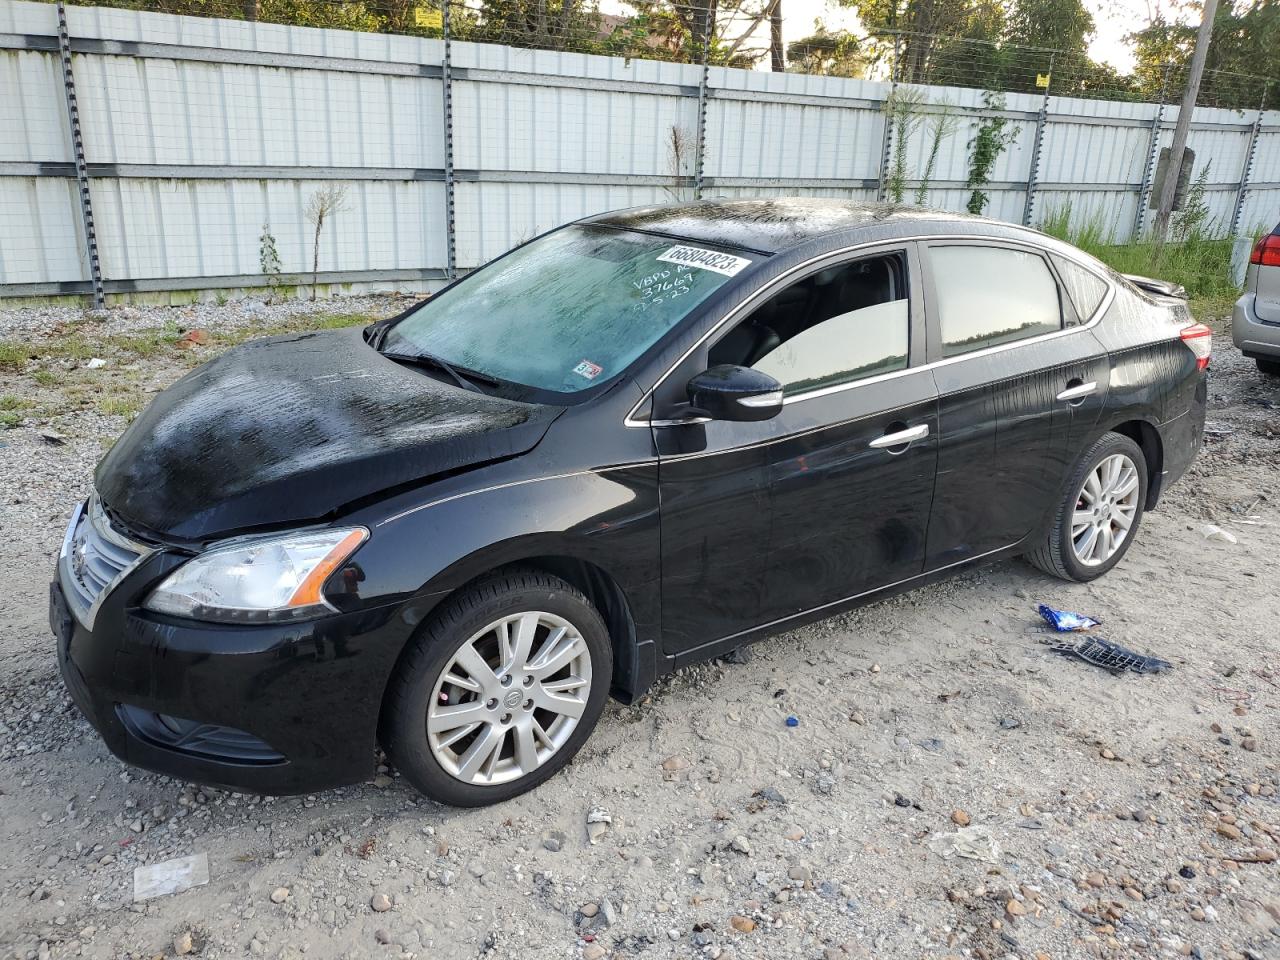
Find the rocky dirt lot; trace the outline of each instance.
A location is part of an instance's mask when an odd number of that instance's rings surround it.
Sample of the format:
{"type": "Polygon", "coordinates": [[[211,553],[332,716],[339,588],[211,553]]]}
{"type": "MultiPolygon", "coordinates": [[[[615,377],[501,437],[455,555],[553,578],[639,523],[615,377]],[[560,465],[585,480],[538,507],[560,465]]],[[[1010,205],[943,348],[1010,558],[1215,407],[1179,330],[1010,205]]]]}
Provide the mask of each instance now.
{"type": "Polygon", "coordinates": [[[1218,333],[1207,445],[1193,470],[1146,519],[1137,544],[1117,571],[1087,587],[1052,581],[1019,562],[1003,563],[770,640],[741,660],[682,671],[634,707],[612,706],[576,763],[534,793],[494,809],[455,811],[421,799],[388,769],[368,784],[314,796],[275,799],[202,789],[129,769],[111,757],[62,692],[45,614],[46,585],[71,503],[88,492],[93,464],[148,395],[234,340],[266,329],[350,322],[402,309],[397,301],[337,305],[113,310],[106,321],[86,322],[69,310],[0,315],[0,482],[0,528],[11,555],[0,594],[0,957],[543,958],[875,958],[1280,957],[1280,646],[1280,381],[1261,377],[1218,333]],[[1033,609],[1040,600],[1100,617],[1102,635],[1174,662],[1172,673],[1119,676],[1053,654],[1033,609]],[[208,855],[209,884],[135,905],[134,868],[200,852],[208,855]],[[1238,541],[1205,538],[1211,522],[1238,541]]]}

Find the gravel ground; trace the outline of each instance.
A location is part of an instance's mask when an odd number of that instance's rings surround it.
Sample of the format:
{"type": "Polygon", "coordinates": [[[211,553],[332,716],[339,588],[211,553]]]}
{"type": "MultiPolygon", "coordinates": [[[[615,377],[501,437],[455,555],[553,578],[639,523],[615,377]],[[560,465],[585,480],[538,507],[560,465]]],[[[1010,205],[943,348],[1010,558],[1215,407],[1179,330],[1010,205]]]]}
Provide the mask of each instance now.
{"type": "MultiPolygon", "coordinates": [[[[1280,758],[1277,558],[1280,537],[1280,381],[1263,379],[1219,334],[1211,389],[1210,440],[1190,473],[1147,520],[1125,563],[1091,586],[1053,582],[1019,562],[1002,563],[763,642],[743,664],[718,662],[679,672],[634,707],[611,706],[575,764],[533,793],[494,809],[459,811],[421,800],[389,769],[367,784],[310,797],[273,799],[198,788],[126,768],[108,753],[62,692],[45,617],[46,584],[70,503],[88,490],[92,467],[127,416],[103,412],[102,400],[126,386],[145,395],[210,355],[217,345],[165,350],[92,370],[61,358],[0,370],[0,396],[33,397],[15,428],[0,432],[0,526],[16,554],[0,606],[0,957],[229,957],[758,958],[1160,957],[1267,958],[1280,957],[1280,758]],[[1103,635],[1174,662],[1171,674],[1120,677],[1052,654],[1032,609],[1038,600],[1099,616],[1103,635]],[[208,854],[209,885],[140,904],[132,903],[133,868],[197,852],[208,854]],[[1235,544],[1204,537],[1207,522],[1231,532],[1235,544]]],[[[0,320],[0,330],[38,339],[69,320],[38,311],[0,320]]],[[[182,326],[224,323],[211,307],[182,326]]],[[[170,314],[105,320],[112,329],[170,314]]],[[[381,300],[360,308],[381,316],[392,312],[381,300]]]]}
{"type": "Polygon", "coordinates": [[[259,298],[245,298],[224,303],[203,302],[181,307],[157,306],[119,306],[97,313],[77,307],[43,307],[0,311],[0,339],[43,338],[77,330],[98,334],[125,333],[177,324],[182,329],[232,330],[277,323],[300,322],[317,313],[373,313],[379,316],[392,316],[420,297],[391,294],[365,296],[339,297],[314,301],[298,299],[269,303],[259,298]]]}

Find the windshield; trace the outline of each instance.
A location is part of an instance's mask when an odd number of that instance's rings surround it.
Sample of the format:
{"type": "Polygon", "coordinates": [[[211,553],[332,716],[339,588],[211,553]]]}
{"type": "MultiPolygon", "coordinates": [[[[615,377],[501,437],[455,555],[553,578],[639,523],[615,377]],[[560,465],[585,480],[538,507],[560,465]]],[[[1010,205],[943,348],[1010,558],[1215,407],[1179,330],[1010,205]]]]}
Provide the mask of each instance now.
{"type": "Polygon", "coordinates": [[[418,356],[428,354],[460,369],[543,391],[571,394],[596,386],[618,375],[713,292],[752,262],[750,258],[657,237],[596,226],[567,227],[534,240],[435,296],[389,330],[380,348],[385,352],[418,356]]]}

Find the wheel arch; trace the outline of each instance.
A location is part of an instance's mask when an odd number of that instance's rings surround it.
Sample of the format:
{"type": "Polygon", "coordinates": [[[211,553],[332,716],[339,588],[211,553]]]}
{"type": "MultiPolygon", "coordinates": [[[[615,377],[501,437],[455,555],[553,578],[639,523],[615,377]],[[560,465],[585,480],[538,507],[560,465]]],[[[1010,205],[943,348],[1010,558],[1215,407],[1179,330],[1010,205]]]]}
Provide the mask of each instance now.
{"type": "Polygon", "coordinates": [[[572,550],[563,542],[548,543],[539,538],[531,538],[521,546],[508,543],[461,559],[432,579],[417,596],[418,604],[426,597],[431,601],[417,627],[405,641],[384,683],[379,709],[380,713],[386,703],[388,690],[401,667],[412,640],[431,620],[437,610],[452,597],[494,575],[508,570],[533,569],[558,577],[581,591],[599,612],[607,628],[614,657],[610,694],[628,704],[645,691],[653,679],[654,665],[646,661],[645,654],[652,660],[652,644],[639,643],[634,599],[611,572],[599,563],[572,550]]]}
{"type": "Polygon", "coordinates": [[[1148,475],[1148,486],[1144,510],[1154,509],[1158,502],[1161,493],[1164,457],[1163,442],[1158,429],[1152,422],[1144,419],[1129,419],[1111,426],[1108,431],[1118,433],[1134,441],[1142,451],[1148,475]]]}

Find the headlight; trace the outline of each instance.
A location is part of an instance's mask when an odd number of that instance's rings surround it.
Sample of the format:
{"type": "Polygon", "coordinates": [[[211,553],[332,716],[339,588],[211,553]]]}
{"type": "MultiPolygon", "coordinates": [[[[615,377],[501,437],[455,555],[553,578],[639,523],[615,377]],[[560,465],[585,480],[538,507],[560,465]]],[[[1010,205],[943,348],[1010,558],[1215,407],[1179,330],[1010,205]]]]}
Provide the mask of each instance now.
{"type": "Polygon", "coordinates": [[[203,620],[227,622],[271,622],[301,619],[331,609],[321,594],[324,583],[368,537],[367,529],[360,527],[303,532],[230,544],[209,550],[179,567],[150,594],[143,606],[152,611],[203,620]]]}

